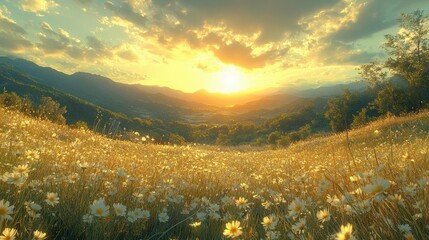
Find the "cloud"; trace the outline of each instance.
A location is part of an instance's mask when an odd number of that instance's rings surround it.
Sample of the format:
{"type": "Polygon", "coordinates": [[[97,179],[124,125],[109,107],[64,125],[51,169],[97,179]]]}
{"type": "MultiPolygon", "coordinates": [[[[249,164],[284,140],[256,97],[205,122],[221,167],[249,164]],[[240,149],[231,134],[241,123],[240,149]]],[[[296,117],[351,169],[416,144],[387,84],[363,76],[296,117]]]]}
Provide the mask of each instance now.
{"type": "Polygon", "coordinates": [[[4,50],[7,52],[19,53],[31,49],[34,45],[28,40],[27,40],[25,36],[27,32],[12,19],[4,15],[2,9],[0,9],[0,49],[4,50]]]}
{"type": "Polygon", "coordinates": [[[145,27],[147,21],[146,17],[136,10],[134,10],[132,6],[127,2],[123,2],[120,6],[115,5],[111,2],[109,1],[105,3],[105,7],[113,12],[117,16],[134,24],[137,26],[141,27],[145,27]]]}
{"type": "Polygon", "coordinates": [[[234,42],[230,44],[226,44],[222,46],[218,49],[214,50],[214,54],[218,59],[227,64],[232,64],[243,68],[250,69],[259,68],[264,67],[267,62],[271,59],[276,59],[276,53],[272,52],[268,52],[260,55],[252,55],[252,48],[241,44],[238,42],[234,42]]]}
{"type": "Polygon", "coordinates": [[[125,60],[127,60],[131,62],[135,62],[139,60],[139,59],[138,55],[131,50],[122,50],[118,52],[117,55],[121,58],[125,60]]]}
{"type": "Polygon", "coordinates": [[[55,32],[52,28],[47,22],[43,22],[41,26],[41,30],[42,30],[39,34],[39,42],[36,43],[36,46],[45,54],[51,56],[56,56],[58,57],[66,55],[75,59],[91,62],[97,62],[102,61],[109,58],[113,56],[112,51],[104,42],[94,36],[88,36],[86,40],[86,44],[82,43],[79,39],[70,36],[68,32],[61,28],[56,31],[55,32]]]}
{"type": "Polygon", "coordinates": [[[50,8],[57,7],[58,5],[55,1],[49,0],[19,0],[20,4],[21,3],[20,7],[23,11],[32,12],[47,12],[50,8]]]}
{"type": "MultiPolygon", "coordinates": [[[[119,4],[108,2],[104,6],[115,14],[111,19],[119,18],[131,23],[140,30],[139,37],[146,39],[155,39],[158,43],[166,48],[174,48],[185,44],[194,50],[209,51],[221,61],[228,64],[233,64],[247,69],[260,68],[271,62],[275,61],[289,49],[288,44],[283,43],[292,35],[306,30],[300,25],[300,20],[305,16],[313,14],[338,3],[342,0],[321,0],[317,1],[309,0],[271,0],[269,4],[259,0],[249,0],[245,2],[237,0],[192,0],[182,1],[174,0],[170,1],[160,0],[156,1],[146,1],[142,4],[138,1],[130,1],[119,4]]],[[[117,24],[123,26],[121,22],[117,24]]],[[[111,20],[110,23],[116,22],[111,20]]]]}

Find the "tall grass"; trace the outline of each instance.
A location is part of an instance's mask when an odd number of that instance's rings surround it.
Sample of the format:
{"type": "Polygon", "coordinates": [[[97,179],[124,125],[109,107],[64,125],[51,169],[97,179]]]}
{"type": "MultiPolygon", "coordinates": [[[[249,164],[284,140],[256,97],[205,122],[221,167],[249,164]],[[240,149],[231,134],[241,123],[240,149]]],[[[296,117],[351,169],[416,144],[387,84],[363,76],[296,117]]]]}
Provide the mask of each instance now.
{"type": "Polygon", "coordinates": [[[49,239],[222,239],[235,236],[239,239],[346,239],[346,235],[341,235],[341,225],[346,232],[346,224],[352,226],[351,236],[360,239],[429,239],[429,112],[400,118],[386,118],[361,129],[350,132],[348,144],[343,134],[317,138],[295,144],[284,150],[245,151],[199,146],[174,146],[146,145],[109,139],[85,130],[77,130],[30,118],[16,112],[0,108],[0,173],[3,179],[0,183],[0,200],[8,201],[14,208],[10,219],[0,220],[1,231],[8,227],[18,230],[18,239],[32,239],[34,230],[46,232],[49,239]],[[96,212],[90,211],[94,201],[103,198],[108,208],[108,216],[98,217],[96,212]],[[242,233],[224,235],[226,224],[239,220],[242,233]],[[117,216],[113,206],[116,202],[126,206],[126,216],[117,216]],[[46,201],[49,192],[58,194],[59,203],[51,205],[46,201]],[[30,211],[28,202],[39,204],[42,208],[34,212],[30,211]],[[13,173],[19,174],[14,179],[9,177],[13,173]],[[326,210],[323,218],[320,210],[326,210]]]}

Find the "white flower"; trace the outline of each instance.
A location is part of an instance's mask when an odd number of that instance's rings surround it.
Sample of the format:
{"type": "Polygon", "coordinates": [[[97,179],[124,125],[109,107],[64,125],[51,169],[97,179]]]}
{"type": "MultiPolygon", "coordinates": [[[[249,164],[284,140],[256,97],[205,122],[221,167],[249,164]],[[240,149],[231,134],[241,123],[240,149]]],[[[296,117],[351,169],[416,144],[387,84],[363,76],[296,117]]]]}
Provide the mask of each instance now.
{"type": "Polygon", "coordinates": [[[109,209],[110,207],[105,204],[105,202],[104,198],[101,198],[97,200],[94,200],[92,206],[91,204],[90,208],[92,215],[99,217],[105,217],[109,215],[109,209]]]}
{"type": "Polygon", "coordinates": [[[48,204],[52,206],[53,206],[59,203],[59,198],[57,193],[49,192],[47,194],[47,199],[44,201],[48,204]]]}
{"type": "Polygon", "coordinates": [[[7,201],[5,201],[4,199],[0,201],[0,221],[7,219],[8,220],[12,220],[11,214],[13,214],[14,206],[12,205],[7,201]]]}
{"type": "Polygon", "coordinates": [[[165,212],[163,212],[158,215],[158,220],[162,223],[164,223],[168,221],[169,219],[169,217],[167,213],[165,212]]]}
{"type": "Polygon", "coordinates": [[[116,213],[117,216],[125,216],[126,214],[126,206],[122,204],[118,203],[114,203],[116,204],[113,204],[113,208],[115,213],[116,213]]]}

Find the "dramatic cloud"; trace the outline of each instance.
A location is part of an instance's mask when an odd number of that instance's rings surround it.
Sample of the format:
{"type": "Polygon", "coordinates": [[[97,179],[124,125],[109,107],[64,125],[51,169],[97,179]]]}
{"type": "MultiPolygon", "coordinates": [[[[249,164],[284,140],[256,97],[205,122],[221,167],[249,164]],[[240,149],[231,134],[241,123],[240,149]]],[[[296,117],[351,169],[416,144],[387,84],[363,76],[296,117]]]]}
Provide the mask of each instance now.
{"type": "Polygon", "coordinates": [[[23,52],[33,47],[33,45],[30,41],[26,39],[25,34],[26,36],[26,31],[20,26],[12,19],[4,15],[2,10],[0,8],[0,49],[5,50],[3,51],[15,53],[23,52]]]}
{"type": "MultiPolygon", "coordinates": [[[[404,1],[400,0],[370,0],[366,1],[360,12],[359,12],[355,21],[350,21],[342,28],[338,31],[332,35],[332,38],[338,40],[346,42],[352,42],[362,38],[370,37],[371,35],[375,33],[391,27],[397,24],[397,19],[399,18],[399,14],[403,11],[404,1]]],[[[420,0],[408,0],[407,4],[422,2],[424,2],[420,0]]]]}

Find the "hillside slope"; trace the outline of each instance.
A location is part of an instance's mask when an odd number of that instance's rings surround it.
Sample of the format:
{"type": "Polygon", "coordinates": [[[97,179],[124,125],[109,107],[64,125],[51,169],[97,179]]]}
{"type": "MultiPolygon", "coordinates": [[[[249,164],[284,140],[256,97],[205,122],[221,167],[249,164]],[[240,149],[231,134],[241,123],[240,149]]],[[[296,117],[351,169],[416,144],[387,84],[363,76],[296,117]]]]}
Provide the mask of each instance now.
{"type": "Polygon", "coordinates": [[[109,139],[88,131],[76,130],[27,117],[21,114],[0,108],[0,171],[3,176],[0,185],[0,200],[8,201],[14,208],[4,226],[17,228],[21,238],[30,238],[35,229],[45,231],[51,238],[96,239],[222,239],[226,224],[239,220],[243,239],[258,239],[270,236],[312,239],[326,239],[340,232],[340,226],[353,225],[352,235],[359,239],[367,239],[369,235],[379,239],[401,239],[409,233],[416,239],[428,239],[429,233],[427,226],[429,219],[428,193],[429,175],[429,112],[401,118],[389,118],[374,123],[366,127],[349,133],[349,141],[341,134],[298,143],[287,149],[274,151],[259,151],[199,146],[185,146],[181,147],[140,144],[109,139]],[[25,207],[29,201],[39,205],[41,209],[25,207]],[[47,193],[53,193],[57,198],[47,198],[47,193]],[[38,214],[37,218],[30,217],[38,214]]]}

